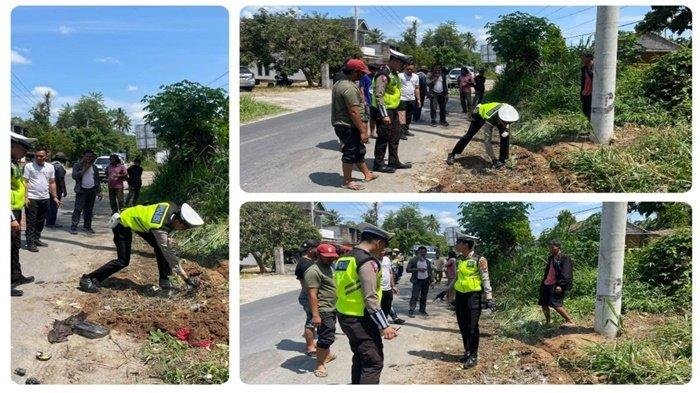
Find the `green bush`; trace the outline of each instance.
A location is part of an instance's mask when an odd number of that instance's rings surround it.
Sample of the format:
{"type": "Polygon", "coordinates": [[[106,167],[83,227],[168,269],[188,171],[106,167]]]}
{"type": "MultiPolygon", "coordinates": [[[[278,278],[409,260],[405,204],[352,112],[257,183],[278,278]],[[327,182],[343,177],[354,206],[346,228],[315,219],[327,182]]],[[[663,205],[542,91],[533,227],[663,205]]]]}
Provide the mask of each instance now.
{"type": "Polygon", "coordinates": [[[513,136],[513,143],[518,145],[537,150],[544,146],[551,145],[566,137],[587,138],[591,130],[590,124],[582,113],[573,113],[567,113],[555,114],[534,118],[529,118],[514,127],[513,136]]]}
{"type": "Polygon", "coordinates": [[[681,110],[679,114],[689,120],[692,113],[687,109],[691,109],[692,87],[692,50],[689,48],[685,48],[664,56],[650,67],[646,75],[646,79],[644,85],[647,95],[657,102],[661,102],[668,109],[676,109],[681,110]]]}
{"type": "Polygon", "coordinates": [[[252,97],[245,95],[241,95],[240,100],[240,123],[247,123],[263,117],[276,114],[287,110],[279,106],[254,100],[252,97]]]}
{"type": "Polygon", "coordinates": [[[637,257],[636,272],[640,280],[650,286],[662,288],[668,296],[676,296],[682,289],[691,285],[692,258],[692,235],[690,229],[682,229],[674,233],[651,243],[642,249],[637,257]]]}
{"type": "Polygon", "coordinates": [[[647,82],[649,66],[645,65],[634,66],[626,67],[619,71],[616,84],[615,115],[615,125],[622,125],[626,123],[638,124],[636,125],[659,126],[669,124],[673,124],[676,120],[669,110],[664,110],[660,107],[661,103],[657,100],[652,99],[650,95],[645,91],[645,83],[647,82]]]}
{"type": "Polygon", "coordinates": [[[662,129],[639,137],[631,144],[626,146],[601,147],[597,150],[583,150],[570,153],[562,164],[564,168],[572,171],[595,192],[684,192],[690,188],[692,163],[691,154],[691,132],[688,126],[679,126],[662,129]]]}

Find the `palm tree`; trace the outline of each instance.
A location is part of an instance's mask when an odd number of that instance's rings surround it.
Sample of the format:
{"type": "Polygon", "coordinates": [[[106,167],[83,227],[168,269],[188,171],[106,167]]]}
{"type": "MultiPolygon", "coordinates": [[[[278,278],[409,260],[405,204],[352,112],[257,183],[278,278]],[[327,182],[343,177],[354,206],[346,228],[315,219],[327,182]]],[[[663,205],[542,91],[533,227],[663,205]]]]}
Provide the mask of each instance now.
{"type": "Polygon", "coordinates": [[[440,224],[436,216],[432,214],[424,216],[424,220],[426,225],[426,228],[433,233],[437,233],[439,231],[440,225],[440,224]]]}
{"type": "Polygon", "coordinates": [[[473,52],[476,48],[477,46],[477,42],[474,36],[471,32],[467,32],[463,34],[462,35],[462,39],[465,49],[466,49],[473,52]]]}
{"type": "Polygon", "coordinates": [[[341,224],[342,222],[342,217],[340,213],[338,211],[331,209],[324,214],[322,220],[324,225],[327,226],[336,226],[341,224]]]}
{"type": "Polygon", "coordinates": [[[377,43],[381,43],[386,38],[383,32],[378,28],[373,28],[366,34],[365,38],[365,42],[368,44],[377,43]]]}
{"type": "Polygon", "coordinates": [[[131,126],[131,121],[124,110],[122,108],[118,108],[111,112],[112,122],[115,128],[123,133],[129,130],[131,126]]]}

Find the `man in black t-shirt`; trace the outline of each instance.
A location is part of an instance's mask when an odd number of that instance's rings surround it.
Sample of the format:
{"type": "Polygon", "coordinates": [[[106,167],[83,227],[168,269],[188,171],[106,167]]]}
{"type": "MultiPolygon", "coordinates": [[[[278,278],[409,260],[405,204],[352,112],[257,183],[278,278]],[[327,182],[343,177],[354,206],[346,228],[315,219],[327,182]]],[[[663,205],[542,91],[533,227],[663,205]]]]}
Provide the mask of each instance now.
{"type": "Polygon", "coordinates": [[[140,158],[136,158],[131,166],[127,170],[127,181],[129,188],[129,192],[126,198],[125,202],[126,206],[136,206],[139,198],[140,190],[142,186],[142,178],[143,168],[140,166],[141,162],[140,158]]]}
{"type": "Polygon", "coordinates": [[[298,261],[295,270],[295,276],[299,281],[301,289],[298,300],[305,312],[305,322],[303,335],[306,341],[307,355],[312,356],[316,356],[316,348],[314,340],[315,336],[315,328],[312,322],[312,315],[308,295],[308,291],[304,279],[304,274],[308,268],[315,264],[317,256],[317,249],[319,242],[314,239],[310,239],[301,244],[299,250],[301,256],[298,261]]]}
{"type": "Polygon", "coordinates": [[[472,108],[476,108],[476,105],[480,104],[483,102],[485,91],[485,83],[486,79],[485,75],[486,69],[480,69],[478,75],[474,79],[475,84],[474,88],[475,90],[475,94],[473,98],[472,108]]]}
{"type": "MultiPolygon", "coordinates": [[[[52,165],[54,166],[56,189],[56,195],[59,201],[64,197],[67,196],[67,190],[65,182],[66,170],[64,166],[67,159],[65,155],[61,152],[58,152],[54,155],[52,165]]],[[[55,228],[61,227],[62,225],[56,223],[57,219],[58,207],[54,201],[51,201],[46,218],[46,227],[55,228]]]]}

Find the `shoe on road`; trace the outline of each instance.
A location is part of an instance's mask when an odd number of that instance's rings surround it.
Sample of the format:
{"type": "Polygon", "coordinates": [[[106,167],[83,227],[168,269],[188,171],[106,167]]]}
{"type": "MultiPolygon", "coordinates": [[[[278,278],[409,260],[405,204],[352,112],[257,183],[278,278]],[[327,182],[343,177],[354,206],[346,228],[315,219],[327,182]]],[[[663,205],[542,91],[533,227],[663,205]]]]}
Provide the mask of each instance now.
{"type": "Polygon", "coordinates": [[[44,247],[48,247],[48,244],[40,240],[37,240],[36,243],[37,246],[44,247]]]}
{"type": "Polygon", "coordinates": [[[33,245],[27,245],[27,251],[33,252],[37,252],[39,251],[37,247],[38,246],[31,244],[33,245]]]}
{"type": "Polygon", "coordinates": [[[404,320],[400,318],[397,318],[393,320],[393,323],[396,324],[401,325],[405,323],[405,320],[404,320]]]}
{"type": "Polygon", "coordinates": [[[466,361],[469,359],[470,355],[468,352],[466,353],[457,360],[461,363],[467,362],[466,361]]]}
{"type": "Polygon", "coordinates": [[[71,227],[70,229],[70,233],[74,235],[77,235],[78,234],[78,230],[77,227],[71,227]]]}
{"type": "Polygon", "coordinates": [[[403,135],[399,138],[402,140],[406,140],[408,139],[406,135],[403,135]]]}
{"type": "Polygon", "coordinates": [[[411,318],[414,318],[415,316],[415,312],[413,310],[409,310],[408,316],[411,318]]]}
{"type": "Polygon", "coordinates": [[[427,316],[426,317],[430,315],[425,311],[419,311],[419,315],[423,316],[427,316]]]}
{"type": "Polygon", "coordinates": [[[406,131],[405,134],[407,136],[415,136],[415,133],[409,132],[411,131],[406,131]]]}
{"type": "Polygon", "coordinates": [[[449,165],[454,165],[455,159],[455,155],[453,154],[448,154],[448,156],[446,160],[446,163],[449,165]]]}
{"type": "Polygon", "coordinates": [[[437,125],[438,124],[434,121],[433,120],[430,124],[431,127],[436,127],[437,125]]]}
{"type": "Polygon", "coordinates": [[[410,163],[396,163],[398,164],[393,164],[389,166],[395,169],[408,169],[412,168],[412,164],[410,163]]]}
{"type": "Polygon", "coordinates": [[[463,367],[464,369],[468,369],[473,367],[477,365],[478,361],[476,356],[469,356],[467,360],[463,363],[463,367]]]}
{"type": "Polygon", "coordinates": [[[445,126],[449,126],[449,123],[447,122],[441,122],[440,125],[445,126]]]}
{"type": "Polygon", "coordinates": [[[99,285],[98,287],[99,282],[96,279],[88,277],[84,275],[80,278],[79,285],[79,289],[85,292],[91,293],[95,293],[99,292],[99,285]]]}
{"type": "Polygon", "coordinates": [[[83,228],[84,231],[90,234],[95,234],[95,231],[91,228],[83,228]]]}
{"type": "Polygon", "coordinates": [[[390,173],[394,173],[395,171],[395,169],[391,167],[385,165],[381,165],[381,166],[376,165],[373,167],[373,171],[375,172],[390,173]]]}
{"type": "Polygon", "coordinates": [[[16,297],[23,296],[23,291],[12,287],[11,290],[11,295],[12,297],[16,297]]]}
{"type": "Polygon", "coordinates": [[[35,279],[34,276],[21,276],[18,280],[14,281],[13,280],[11,284],[13,288],[14,287],[20,285],[26,284],[34,282],[35,279]]]}

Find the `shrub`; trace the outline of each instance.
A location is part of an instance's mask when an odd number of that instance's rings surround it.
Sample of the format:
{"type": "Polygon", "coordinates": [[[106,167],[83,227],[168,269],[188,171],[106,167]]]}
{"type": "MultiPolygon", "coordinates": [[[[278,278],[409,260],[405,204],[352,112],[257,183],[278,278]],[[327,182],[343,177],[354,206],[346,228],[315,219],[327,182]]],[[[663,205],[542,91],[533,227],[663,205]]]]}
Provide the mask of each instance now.
{"type": "Polygon", "coordinates": [[[517,126],[513,132],[513,140],[515,144],[535,150],[554,143],[563,138],[572,136],[586,138],[591,130],[590,124],[582,113],[567,113],[550,115],[537,118],[529,118],[517,126]]]}
{"type": "MultiPolygon", "coordinates": [[[[637,257],[636,272],[640,280],[652,287],[661,287],[668,296],[677,296],[682,289],[691,285],[692,256],[692,237],[690,229],[681,229],[675,233],[653,242],[642,249],[637,257]]],[[[687,299],[688,304],[691,299],[687,299]]]]}
{"type": "Polygon", "coordinates": [[[692,96],[692,50],[689,48],[685,48],[664,56],[649,68],[646,77],[644,88],[648,96],[654,100],[662,102],[670,108],[680,110],[679,114],[690,120],[691,112],[686,110],[691,108],[690,104],[692,96]]]}

